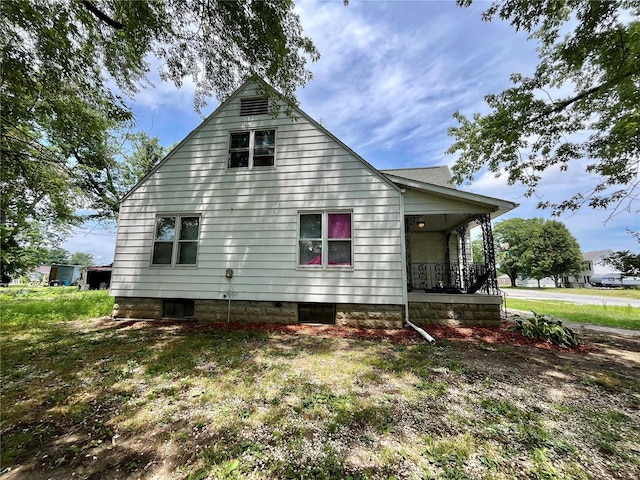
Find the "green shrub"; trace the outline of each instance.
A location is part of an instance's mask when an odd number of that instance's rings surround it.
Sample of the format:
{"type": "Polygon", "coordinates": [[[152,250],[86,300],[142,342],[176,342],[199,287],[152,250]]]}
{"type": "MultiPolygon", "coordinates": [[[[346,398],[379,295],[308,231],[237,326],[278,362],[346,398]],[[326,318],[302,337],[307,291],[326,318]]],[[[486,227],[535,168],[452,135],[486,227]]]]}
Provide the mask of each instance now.
{"type": "Polygon", "coordinates": [[[571,328],[564,326],[560,320],[556,320],[546,315],[542,315],[532,311],[534,317],[530,319],[515,319],[515,323],[507,329],[514,331],[519,331],[526,337],[549,341],[556,345],[563,347],[572,348],[577,347],[580,343],[577,335],[571,328]]]}

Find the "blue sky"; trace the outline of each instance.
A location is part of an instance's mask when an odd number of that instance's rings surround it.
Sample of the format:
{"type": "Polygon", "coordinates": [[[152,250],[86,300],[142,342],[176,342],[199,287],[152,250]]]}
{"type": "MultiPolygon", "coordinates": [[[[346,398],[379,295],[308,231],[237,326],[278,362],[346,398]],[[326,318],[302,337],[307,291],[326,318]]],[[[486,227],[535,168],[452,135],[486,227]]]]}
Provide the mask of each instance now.
{"type": "MultiPolygon", "coordinates": [[[[469,117],[475,112],[487,113],[484,95],[499,92],[510,86],[509,75],[515,73],[531,74],[537,63],[535,44],[503,22],[481,22],[480,12],[490,4],[482,1],[467,9],[458,8],[453,1],[374,1],[352,0],[348,7],[344,7],[341,0],[325,1],[297,0],[297,8],[305,34],[311,37],[322,55],[319,62],[309,65],[315,79],[297,93],[301,108],[318,121],[375,167],[381,169],[454,164],[455,157],[444,153],[453,142],[446,129],[457,124],[451,116],[457,109],[469,117]]],[[[151,71],[151,83],[131,101],[139,129],[160,138],[161,144],[168,146],[180,141],[219,105],[213,98],[200,116],[193,111],[193,82],[186,81],[181,89],[159,80],[156,71],[151,71]]],[[[550,212],[534,208],[540,200],[559,201],[596,185],[597,179],[586,174],[582,165],[572,165],[565,174],[552,169],[545,174],[535,197],[525,198],[523,186],[507,186],[505,177],[494,178],[493,174],[479,174],[473,183],[458,188],[517,202],[521,207],[500,218],[551,218],[550,212]]],[[[577,239],[583,251],[607,249],[637,249],[637,245],[625,229],[640,230],[639,201],[628,211],[622,211],[609,220],[610,212],[586,209],[559,217],[577,239]]],[[[92,253],[97,263],[111,263],[116,235],[97,226],[89,225],[79,230],[61,246],[72,252],[83,251],[92,253]]]]}

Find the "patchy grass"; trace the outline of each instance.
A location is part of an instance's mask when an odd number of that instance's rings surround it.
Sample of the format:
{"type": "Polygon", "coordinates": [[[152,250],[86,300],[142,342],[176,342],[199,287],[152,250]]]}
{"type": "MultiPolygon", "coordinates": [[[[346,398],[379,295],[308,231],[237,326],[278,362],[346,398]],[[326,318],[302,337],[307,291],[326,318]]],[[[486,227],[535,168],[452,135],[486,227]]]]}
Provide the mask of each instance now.
{"type": "Polygon", "coordinates": [[[581,323],[640,330],[640,308],[629,306],[594,305],[578,304],[568,302],[544,300],[528,300],[516,298],[509,298],[507,301],[507,309],[513,309],[527,311],[534,311],[540,314],[548,315],[565,320],[581,323]]]}
{"type": "Polygon", "coordinates": [[[444,478],[473,479],[554,478],[636,479],[640,474],[640,340],[621,337],[597,337],[599,350],[583,353],[443,340],[431,347],[418,339],[401,345],[390,341],[236,330],[196,328],[195,324],[139,323],[98,320],[41,323],[39,328],[24,328],[2,312],[2,467],[5,479],[30,478],[166,478],[171,479],[238,478],[383,479],[444,478]]]}

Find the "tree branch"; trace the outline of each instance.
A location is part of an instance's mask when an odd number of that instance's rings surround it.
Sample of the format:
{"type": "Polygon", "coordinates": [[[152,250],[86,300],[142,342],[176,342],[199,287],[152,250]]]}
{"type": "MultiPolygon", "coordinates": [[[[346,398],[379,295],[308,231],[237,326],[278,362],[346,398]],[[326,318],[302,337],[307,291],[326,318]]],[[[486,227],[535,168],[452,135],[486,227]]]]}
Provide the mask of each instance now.
{"type": "Polygon", "coordinates": [[[82,0],[82,4],[93,14],[99,19],[113,28],[117,30],[123,30],[125,25],[112,19],[107,15],[101,11],[94,5],[90,1],[86,0],[82,0]]]}
{"type": "Polygon", "coordinates": [[[561,111],[572,104],[589,96],[626,78],[630,77],[639,73],[638,70],[628,72],[614,80],[600,84],[582,92],[575,96],[566,100],[552,104],[554,108],[551,108],[538,115],[532,119],[525,122],[524,125],[528,125],[539,120],[544,117],[561,111]]]}

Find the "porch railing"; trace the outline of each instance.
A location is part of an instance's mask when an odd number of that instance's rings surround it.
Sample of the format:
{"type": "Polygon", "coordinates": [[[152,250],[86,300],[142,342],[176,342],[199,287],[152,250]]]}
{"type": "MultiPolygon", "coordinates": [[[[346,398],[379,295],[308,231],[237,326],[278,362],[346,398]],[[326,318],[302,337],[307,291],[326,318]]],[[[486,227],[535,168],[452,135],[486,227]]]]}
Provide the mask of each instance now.
{"type": "Polygon", "coordinates": [[[499,294],[495,278],[495,272],[493,280],[488,263],[469,263],[465,265],[440,263],[411,263],[411,280],[410,285],[412,291],[454,293],[466,293],[469,289],[477,291],[472,293],[499,294]]]}

